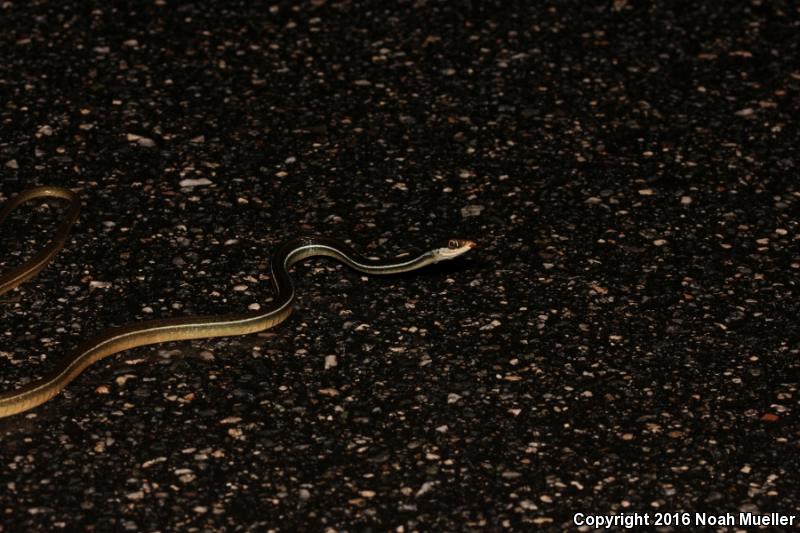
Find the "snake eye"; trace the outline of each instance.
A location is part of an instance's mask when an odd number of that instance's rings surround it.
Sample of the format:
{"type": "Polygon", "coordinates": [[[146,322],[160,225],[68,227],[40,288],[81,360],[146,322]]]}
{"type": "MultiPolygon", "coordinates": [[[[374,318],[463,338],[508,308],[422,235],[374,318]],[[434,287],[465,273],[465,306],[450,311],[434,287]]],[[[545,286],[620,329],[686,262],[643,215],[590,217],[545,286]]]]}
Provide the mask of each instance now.
{"type": "Polygon", "coordinates": [[[448,246],[450,249],[454,249],[459,248],[459,243],[457,240],[453,239],[448,242],[448,246]]]}

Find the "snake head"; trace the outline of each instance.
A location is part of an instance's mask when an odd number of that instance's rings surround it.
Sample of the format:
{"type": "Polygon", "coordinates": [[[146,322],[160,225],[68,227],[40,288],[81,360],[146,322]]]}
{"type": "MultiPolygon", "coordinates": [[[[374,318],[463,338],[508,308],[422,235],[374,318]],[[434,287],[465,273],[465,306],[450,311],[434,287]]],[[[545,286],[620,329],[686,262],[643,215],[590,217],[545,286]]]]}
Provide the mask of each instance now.
{"type": "Polygon", "coordinates": [[[448,242],[448,246],[444,248],[438,248],[432,251],[436,261],[448,260],[459,256],[476,247],[476,243],[470,240],[452,239],[448,242]]]}

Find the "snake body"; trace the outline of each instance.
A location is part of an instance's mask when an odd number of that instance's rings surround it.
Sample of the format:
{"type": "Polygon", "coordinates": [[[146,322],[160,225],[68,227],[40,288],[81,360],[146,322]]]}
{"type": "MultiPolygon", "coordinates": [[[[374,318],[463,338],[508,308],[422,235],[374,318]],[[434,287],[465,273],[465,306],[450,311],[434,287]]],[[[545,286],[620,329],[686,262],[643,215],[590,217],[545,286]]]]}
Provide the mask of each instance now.
{"type": "MultiPolygon", "coordinates": [[[[12,391],[0,393],[0,418],[29,410],[47,401],[56,395],[90,365],[106,357],[129,349],[163,342],[249,334],[265,330],[283,322],[291,313],[295,292],[289,269],[296,263],[310,257],[319,256],[331,257],[360,272],[371,275],[386,275],[413,271],[433,263],[454,258],[474,247],[474,242],[463,240],[451,240],[447,247],[434,249],[401,261],[375,260],[357,253],[342,241],[322,236],[303,236],[286,241],[278,246],[271,258],[271,271],[275,294],[273,300],[264,312],[209,316],[193,316],[136,322],[108,329],[78,345],[45,376],[12,391]]],[[[63,248],[70,228],[77,218],[80,202],[74,192],[57,187],[39,187],[21,192],[0,212],[0,222],[21,203],[39,197],[56,197],[68,200],[70,205],[52,240],[30,260],[0,277],[0,295],[34,276],[63,248]]]]}
{"type": "Polygon", "coordinates": [[[74,192],[60,187],[42,186],[25,190],[18,194],[0,210],[0,224],[21,204],[36,198],[53,197],[67,200],[69,205],[62,219],[49,243],[22,265],[16,267],[0,277],[0,296],[13,289],[34,276],[43,269],[64,246],[71,228],[77,220],[80,209],[80,200],[74,192]]]}

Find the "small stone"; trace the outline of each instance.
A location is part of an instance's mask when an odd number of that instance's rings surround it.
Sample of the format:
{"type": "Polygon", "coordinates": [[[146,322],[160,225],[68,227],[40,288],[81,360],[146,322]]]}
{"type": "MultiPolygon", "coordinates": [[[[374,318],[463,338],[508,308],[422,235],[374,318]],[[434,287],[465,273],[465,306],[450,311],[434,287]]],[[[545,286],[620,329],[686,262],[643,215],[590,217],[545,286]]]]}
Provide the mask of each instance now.
{"type": "Polygon", "coordinates": [[[462,397],[461,395],[454,393],[449,393],[447,399],[447,403],[449,404],[453,404],[458,402],[462,397]]]}
{"type": "Polygon", "coordinates": [[[460,210],[461,215],[463,218],[467,218],[477,216],[479,216],[485,207],[481,205],[467,205],[460,210]]]}
{"type": "Polygon", "coordinates": [[[18,169],[19,167],[18,163],[16,159],[12,159],[8,161],[5,164],[6,167],[12,169],[18,169]]]}
{"type": "Polygon", "coordinates": [[[435,484],[434,482],[424,482],[420,488],[416,493],[414,496],[419,497],[429,492],[434,488],[435,484]]]}
{"type": "Polygon", "coordinates": [[[118,386],[123,386],[129,379],[137,377],[135,375],[131,374],[124,374],[126,375],[119,376],[115,378],[115,382],[116,382],[118,386]]]}
{"type": "Polygon", "coordinates": [[[210,179],[204,178],[192,179],[188,178],[180,181],[179,184],[182,187],[190,187],[210,185],[214,183],[210,179]]]}
{"type": "Polygon", "coordinates": [[[181,468],[183,469],[175,469],[174,473],[182,483],[188,483],[194,480],[196,476],[191,469],[181,468]]]}
{"type": "Polygon", "coordinates": [[[534,510],[538,509],[538,506],[532,501],[528,499],[527,499],[520,501],[520,507],[525,510],[534,510]]]}
{"type": "Polygon", "coordinates": [[[335,367],[339,364],[338,363],[336,355],[326,355],[324,361],[324,369],[327,370],[331,368],[335,367]]]}
{"type": "Polygon", "coordinates": [[[130,142],[134,142],[140,146],[147,147],[154,147],[156,144],[154,140],[136,134],[128,133],[127,136],[127,140],[130,142]]]}
{"type": "Polygon", "coordinates": [[[146,461],[142,464],[142,468],[148,468],[153,465],[156,464],[166,461],[166,457],[162,456],[161,456],[154,459],[146,461]]]}

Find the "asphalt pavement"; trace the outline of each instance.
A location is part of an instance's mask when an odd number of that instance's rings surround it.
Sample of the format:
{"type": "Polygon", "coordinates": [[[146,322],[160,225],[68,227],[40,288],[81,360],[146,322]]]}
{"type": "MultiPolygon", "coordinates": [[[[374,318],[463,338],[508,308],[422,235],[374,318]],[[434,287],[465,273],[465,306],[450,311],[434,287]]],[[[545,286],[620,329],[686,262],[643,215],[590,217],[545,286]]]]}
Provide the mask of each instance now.
{"type": "MultiPolygon", "coordinates": [[[[299,297],[289,320],[261,334],[171,343],[131,350],[94,364],[53,400],[29,412],[0,420],[0,531],[477,531],[590,530],[585,517],[689,517],[697,530],[697,512],[717,516],[754,516],[800,516],[798,392],[800,377],[800,206],[798,109],[800,105],[800,10],[791,2],[696,3],[403,1],[195,2],[90,3],[71,1],[0,3],[0,203],[34,184],[63,185],[82,196],[82,212],[65,248],[47,268],[13,294],[20,301],[0,305],[0,391],[9,391],[43,374],[76,345],[110,327],[148,319],[262,310],[272,297],[268,258],[280,241],[313,232],[345,240],[367,255],[389,258],[464,237],[479,247],[457,261],[390,278],[365,277],[329,259],[312,259],[292,269],[299,297]]],[[[0,228],[0,270],[20,263],[48,240],[64,203],[28,203],[0,228]]],[[[661,531],[688,529],[672,522],[661,531]]]]}

